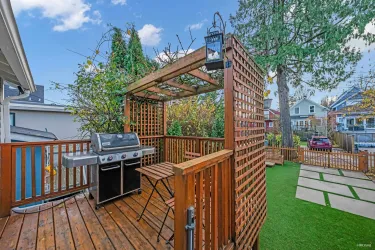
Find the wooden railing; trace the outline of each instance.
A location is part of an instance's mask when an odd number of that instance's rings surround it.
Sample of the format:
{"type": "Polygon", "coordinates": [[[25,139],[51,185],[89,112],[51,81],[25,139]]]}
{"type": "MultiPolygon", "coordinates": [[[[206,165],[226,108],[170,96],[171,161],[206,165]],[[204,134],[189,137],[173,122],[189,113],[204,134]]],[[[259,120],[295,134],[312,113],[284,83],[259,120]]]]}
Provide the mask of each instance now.
{"type": "Polygon", "coordinates": [[[166,136],[165,139],[166,150],[165,155],[166,161],[178,164],[186,161],[185,157],[184,159],[185,152],[193,152],[201,154],[201,156],[207,155],[224,149],[224,138],[214,138],[200,137],[178,136],[166,136]]]}
{"type": "Polygon", "coordinates": [[[310,150],[306,148],[291,148],[267,147],[266,152],[278,151],[284,156],[284,160],[289,161],[299,162],[305,164],[326,167],[348,170],[354,171],[375,172],[375,154],[362,151],[356,154],[352,153],[340,152],[341,151],[334,152],[314,150],[310,150]]]}
{"type": "Polygon", "coordinates": [[[36,142],[12,143],[1,144],[1,164],[0,187],[0,216],[9,214],[9,208],[33,203],[52,198],[61,196],[87,188],[90,181],[90,169],[85,166],[81,166],[77,168],[69,169],[62,166],[62,154],[70,152],[86,152],[90,150],[90,141],[86,140],[75,140],[73,141],[58,141],[36,142]]]}
{"type": "Polygon", "coordinates": [[[202,249],[203,243],[206,249],[219,249],[232,244],[232,240],[235,232],[234,223],[234,187],[233,182],[234,178],[233,157],[233,150],[222,150],[220,151],[179,164],[174,167],[175,177],[175,227],[175,249],[186,249],[187,239],[187,235],[185,227],[187,224],[187,209],[192,205],[195,209],[195,245],[194,249],[202,249]]]}

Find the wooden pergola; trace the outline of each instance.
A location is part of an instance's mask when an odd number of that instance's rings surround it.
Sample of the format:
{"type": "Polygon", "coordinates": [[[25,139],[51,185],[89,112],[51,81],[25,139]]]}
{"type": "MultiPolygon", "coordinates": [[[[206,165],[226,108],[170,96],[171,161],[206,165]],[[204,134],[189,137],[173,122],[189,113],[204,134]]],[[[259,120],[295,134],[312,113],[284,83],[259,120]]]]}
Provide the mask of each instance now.
{"type": "Polygon", "coordinates": [[[150,74],[147,76],[130,85],[128,89],[129,94],[159,101],[167,101],[192,96],[217,90],[222,88],[218,82],[203,71],[198,69],[205,65],[205,47],[201,47],[201,48],[189,54],[172,64],[166,66],[160,70],[150,74]],[[199,80],[196,85],[190,85],[176,79],[179,76],[183,75],[187,74],[196,78],[199,80]]]}
{"type": "MultiPolygon", "coordinates": [[[[218,208],[212,207],[210,211],[205,210],[205,216],[211,218],[211,234],[207,229],[207,218],[205,231],[207,244],[210,237],[213,250],[217,243],[228,246],[232,243],[239,249],[246,248],[250,246],[257,247],[260,229],[265,219],[266,213],[264,131],[263,99],[264,79],[265,73],[254,61],[236,37],[230,36],[226,41],[226,61],[230,61],[229,66],[224,69],[224,87],[202,69],[206,61],[205,46],[131,84],[128,88],[128,93],[126,97],[124,115],[130,119],[124,127],[125,132],[130,131],[137,132],[141,139],[141,144],[156,146],[156,155],[143,160],[145,164],[152,164],[170,160],[170,156],[184,149],[192,149],[198,152],[202,152],[202,144],[187,139],[180,145],[167,136],[166,113],[166,101],[202,94],[224,88],[225,126],[224,150],[203,156],[194,160],[175,165],[175,249],[182,249],[186,247],[186,233],[185,229],[187,208],[191,206],[199,206],[199,192],[194,195],[194,190],[202,189],[203,181],[210,177],[209,183],[213,185],[206,195],[219,188],[223,193],[228,192],[225,201],[218,195],[219,202],[225,202],[218,208]],[[180,79],[184,74],[197,78],[197,85],[190,85],[180,79]],[[217,221],[218,216],[225,218],[222,223],[217,221]],[[216,170],[221,178],[215,179],[216,170]],[[147,101],[137,102],[138,97],[147,101]],[[221,185],[214,185],[218,179],[221,185]]],[[[202,226],[198,221],[196,247],[199,248],[202,241],[202,226]]],[[[202,207],[196,207],[197,215],[197,221],[202,219],[202,207]]]]}

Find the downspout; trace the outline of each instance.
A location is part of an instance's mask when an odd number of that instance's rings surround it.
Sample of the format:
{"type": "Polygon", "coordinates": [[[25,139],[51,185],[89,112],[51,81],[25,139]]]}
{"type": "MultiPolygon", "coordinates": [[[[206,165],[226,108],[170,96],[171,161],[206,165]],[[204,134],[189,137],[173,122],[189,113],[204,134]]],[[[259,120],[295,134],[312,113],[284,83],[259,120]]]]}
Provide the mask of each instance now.
{"type": "Polygon", "coordinates": [[[10,110],[9,105],[12,100],[16,100],[25,98],[29,96],[30,95],[30,91],[28,90],[24,90],[19,86],[20,95],[16,96],[10,96],[5,98],[1,107],[1,111],[3,120],[2,127],[2,132],[4,132],[4,137],[2,134],[1,138],[3,143],[11,142],[10,131],[10,110]]]}

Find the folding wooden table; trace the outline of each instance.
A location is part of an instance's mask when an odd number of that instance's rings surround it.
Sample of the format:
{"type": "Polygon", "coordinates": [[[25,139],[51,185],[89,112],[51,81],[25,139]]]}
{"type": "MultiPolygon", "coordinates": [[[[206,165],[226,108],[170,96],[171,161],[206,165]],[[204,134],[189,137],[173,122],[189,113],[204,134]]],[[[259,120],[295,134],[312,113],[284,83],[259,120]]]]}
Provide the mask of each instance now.
{"type": "Polygon", "coordinates": [[[165,202],[166,202],[164,198],[158,190],[157,185],[160,181],[164,186],[170,195],[170,198],[174,197],[174,194],[168,180],[168,178],[174,176],[173,167],[174,164],[169,162],[163,162],[165,163],[160,163],[145,167],[134,169],[139,172],[144,176],[145,176],[148,181],[152,187],[152,191],[138,220],[139,221],[142,217],[152,196],[154,191],[156,191],[159,195],[165,204],[165,202]],[[149,179],[153,179],[156,183],[154,185],[153,182],[149,179]]]}

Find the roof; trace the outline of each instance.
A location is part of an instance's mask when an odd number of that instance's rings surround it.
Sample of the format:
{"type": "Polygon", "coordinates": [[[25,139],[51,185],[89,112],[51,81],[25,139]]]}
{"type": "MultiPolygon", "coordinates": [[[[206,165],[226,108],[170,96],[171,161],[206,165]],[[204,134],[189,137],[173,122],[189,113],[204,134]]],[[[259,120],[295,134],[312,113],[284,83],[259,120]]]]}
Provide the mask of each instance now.
{"type": "Polygon", "coordinates": [[[324,109],[328,110],[330,109],[317,103],[309,99],[305,98],[304,98],[300,100],[291,107],[290,109],[292,109],[296,106],[300,104],[301,102],[306,101],[307,101],[311,103],[324,109]]]}
{"type": "Polygon", "coordinates": [[[13,13],[11,5],[9,0],[0,0],[0,72],[0,77],[7,81],[16,86],[21,86],[24,90],[29,90],[34,93],[36,89],[28,63],[24,50],[15,19],[13,13]]]}
{"type": "Polygon", "coordinates": [[[32,102],[27,102],[15,101],[10,103],[10,109],[13,110],[19,110],[24,111],[22,110],[31,111],[51,112],[59,112],[66,113],[70,113],[72,112],[66,109],[66,106],[61,105],[49,104],[40,103],[32,102]]]}
{"type": "Polygon", "coordinates": [[[339,96],[335,102],[330,105],[331,108],[338,105],[345,100],[356,95],[361,91],[359,87],[354,86],[348,90],[344,92],[339,96]]]}
{"type": "Polygon", "coordinates": [[[280,115],[280,111],[274,110],[275,109],[270,109],[268,110],[276,115],[280,115]]]}
{"type": "Polygon", "coordinates": [[[26,135],[31,136],[40,137],[53,140],[57,140],[58,139],[55,134],[54,134],[50,132],[37,130],[26,128],[14,126],[10,126],[11,133],[18,134],[26,135]]]}

